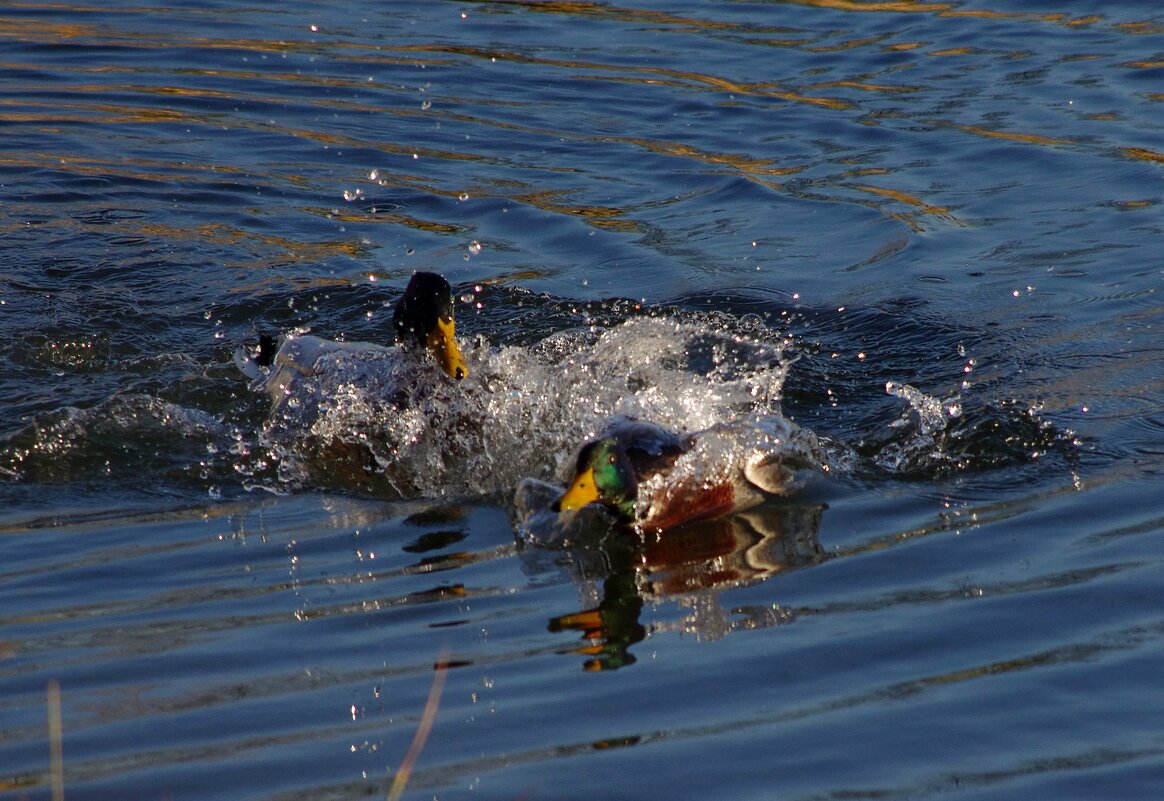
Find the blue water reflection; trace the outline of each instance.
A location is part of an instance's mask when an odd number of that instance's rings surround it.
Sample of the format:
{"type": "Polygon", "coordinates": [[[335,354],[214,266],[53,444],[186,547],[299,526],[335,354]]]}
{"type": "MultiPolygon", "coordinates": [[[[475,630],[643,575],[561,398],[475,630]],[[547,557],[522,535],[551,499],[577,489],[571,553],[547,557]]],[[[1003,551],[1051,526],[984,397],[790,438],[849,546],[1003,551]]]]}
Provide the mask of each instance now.
{"type": "MultiPolygon", "coordinates": [[[[778,2],[774,4],[508,2],[327,6],[199,3],[182,7],[15,5],[0,10],[0,315],[6,342],[0,356],[0,796],[49,798],[51,790],[45,690],[60,681],[67,797],[266,798],[384,796],[418,728],[442,653],[449,665],[435,723],[408,781],[405,797],[635,797],[1154,798],[1164,767],[1159,739],[1161,382],[1159,211],[1164,188],[1164,16],[1142,3],[1032,8],[1019,2],[778,2]],[[447,458],[392,493],[349,484],[304,449],[305,429],[279,430],[232,358],[238,345],[292,332],[388,344],[392,304],[415,269],[438,269],[454,284],[458,329],[475,372],[450,402],[488,405],[488,422],[443,442],[422,426],[416,440],[447,458]],[[630,409],[687,430],[745,414],[785,415],[820,435],[831,470],[802,494],[651,539],[599,528],[567,542],[539,540],[519,525],[512,491],[522,477],[553,484],[598,419],[630,409]]],[[[341,418],[347,437],[369,418],[341,418]]]]}

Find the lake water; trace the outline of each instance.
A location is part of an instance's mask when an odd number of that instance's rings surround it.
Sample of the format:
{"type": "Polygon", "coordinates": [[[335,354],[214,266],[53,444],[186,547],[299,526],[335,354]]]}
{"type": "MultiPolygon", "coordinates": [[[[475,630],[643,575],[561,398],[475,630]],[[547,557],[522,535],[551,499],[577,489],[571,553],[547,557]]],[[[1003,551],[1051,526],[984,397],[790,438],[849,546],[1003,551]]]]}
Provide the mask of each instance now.
{"type": "Polygon", "coordinates": [[[252,4],[205,1],[172,7],[4,3],[0,17],[0,797],[47,799],[58,781],[69,799],[335,799],[387,797],[397,776],[405,798],[1158,799],[1164,786],[1164,389],[1164,15],[1156,3],[1032,4],[1008,0],[605,3],[510,0],[491,3],[252,4]],[[828,471],[790,498],[662,535],[537,536],[514,497],[522,478],[554,482],[585,435],[611,414],[633,414],[690,431],[745,416],[793,420],[822,438],[828,471]],[[233,351],[267,333],[389,343],[391,305],[418,268],[449,277],[472,375],[436,399],[453,428],[414,418],[407,437],[356,381],[330,395],[333,430],[381,447],[394,480],[356,480],[312,447],[310,422],[267,419],[269,401],[235,368],[233,351]],[[398,773],[418,730],[428,734],[408,773],[398,773]],[[59,687],[61,737],[49,736],[54,688],[59,687]]]}

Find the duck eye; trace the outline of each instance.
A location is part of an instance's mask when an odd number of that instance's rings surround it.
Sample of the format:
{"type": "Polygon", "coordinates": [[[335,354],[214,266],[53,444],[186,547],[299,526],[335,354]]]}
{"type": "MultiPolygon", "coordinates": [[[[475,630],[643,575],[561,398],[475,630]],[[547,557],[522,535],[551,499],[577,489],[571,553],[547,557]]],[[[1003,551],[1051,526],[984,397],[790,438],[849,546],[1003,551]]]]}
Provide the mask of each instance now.
{"type": "Polygon", "coordinates": [[[616,464],[616,458],[613,454],[608,457],[608,463],[612,465],[616,464]]]}

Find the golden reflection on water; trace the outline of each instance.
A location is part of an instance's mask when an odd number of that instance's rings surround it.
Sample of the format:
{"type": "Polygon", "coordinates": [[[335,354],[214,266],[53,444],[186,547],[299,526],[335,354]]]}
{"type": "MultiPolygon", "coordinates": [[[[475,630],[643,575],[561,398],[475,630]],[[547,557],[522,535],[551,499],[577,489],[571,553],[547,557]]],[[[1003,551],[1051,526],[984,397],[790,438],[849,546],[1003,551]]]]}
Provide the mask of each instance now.
{"type": "Polygon", "coordinates": [[[1115,23],[1114,27],[1124,33],[1132,35],[1150,35],[1164,33],[1164,25],[1157,21],[1149,21],[1144,21],[1122,22],[1115,23]]]}
{"type": "Polygon", "coordinates": [[[616,207],[587,206],[562,203],[558,198],[569,193],[564,190],[547,190],[539,192],[510,195],[512,200],[548,211],[582,218],[595,227],[629,233],[640,232],[639,224],[632,220],[622,219],[627,210],[616,207]]]}
{"type": "Polygon", "coordinates": [[[949,10],[955,8],[955,3],[941,3],[919,2],[915,0],[900,0],[896,2],[870,2],[866,0],[780,0],[780,2],[793,5],[798,5],[844,11],[874,12],[915,13],[931,13],[949,10]]]}
{"type": "Polygon", "coordinates": [[[878,84],[854,80],[843,79],[812,84],[807,88],[848,88],[879,93],[894,94],[912,93],[922,91],[921,86],[878,84]]]}
{"type": "Polygon", "coordinates": [[[1164,65],[1164,58],[1150,58],[1135,62],[1129,62],[1125,65],[1130,69],[1137,70],[1154,70],[1164,65]]]}
{"type": "Polygon", "coordinates": [[[1035,134],[1029,134],[961,124],[953,124],[938,120],[933,120],[932,124],[950,127],[978,136],[1053,147],[1062,145],[1071,144],[1069,140],[1035,134]]]}
{"type": "MultiPolygon", "coordinates": [[[[934,216],[955,223],[959,222],[948,207],[934,206],[911,194],[897,190],[869,185],[855,184],[853,188],[872,194],[884,197],[915,208],[917,213],[934,216]]],[[[890,217],[901,221],[919,231],[922,227],[909,216],[893,212],[884,212],[890,217]]]]}
{"type": "Polygon", "coordinates": [[[748,96],[765,97],[837,109],[846,109],[852,106],[846,101],[830,98],[818,98],[779,88],[773,82],[739,82],[711,74],[670,68],[536,57],[517,52],[458,45],[435,44],[393,46],[393,50],[405,52],[434,52],[451,53],[489,61],[502,61],[573,70],[593,72],[605,71],[613,74],[609,76],[589,75],[589,79],[695,88],[707,87],[713,90],[748,96]]]}
{"type": "MultiPolygon", "coordinates": [[[[922,96],[928,89],[924,82],[889,82],[877,77],[918,64],[899,65],[875,74],[842,75],[794,86],[783,80],[746,81],[704,70],[533,55],[528,51],[436,41],[398,44],[308,38],[279,40],[172,35],[35,17],[0,17],[0,37],[49,43],[104,44],[140,48],[184,48],[278,55],[328,53],[335,64],[437,68],[455,66],[458,58],[526,65],[541,73],[560,70],[585,80],[660,86],[719,95],[725,104],[747,98],[797,104],[829,111],[861,110],[853,92],[884,98],[922,96]]],[[[248,119],[225,110],[176,108],[168,103],[174,99],[278,105],[281,101],[253,85],[289,84],[351,90],[398,91],[396,85],[322,71],[271,71],[176,65],[174,75],[230,82],[236,87],[160,86],[125,81],[69,85],[71,99],[40,102],[16,95],[0,99],[0,122],[57,130],[59,126],[125,125],[210,126],[245,132],[260,131],[345,149],[366,149],[389,155],[443,162],[494,163],[499,159],[466,146],[455,150],[310,127],[248,119]],[[115,94],[142,97],[144,103],[84,101],[75,98],[115,94]]],[[[811,162],[781,163],[744,153],[717,152],[674,138],[589,133],[581,130],[515,122],[497,114],[471,115],[450,106],[533,107],[535,103],[510,98],[448,97],[445,109],[365,102],[352,98],[318,96],[296,99],[302,106],[448,122],[582,142],[613,143],[697,163],[709,174],[731,173],[780,193],[796,193],[780,179],[809,169],[811,162]]],[[[830,53],[876,47],[889,52],[908,52],[930,46],[927,41],[892,41],[893,33],[847,38],[784,26],[766,26],[592,2],[505,0],[474,11],[483,14],[538,13],[655,27],[665,32],[736,34],[747,46],[794,48],[809,53],[830,53]]],[[[579,189],[549,188],[538,182],[479,181],[471,194],[499,197],[584,221],[597,228],[637,235],[646,229],[631,207],[569,200],[579,189]]],[[[926,14],[941,19],[1004,19],[1078,27],[1103,21],[1100,15],[1071,17],[1066,11],[1006,11],[960,8],[953,2],[829,0],[784,0],[785,4],[853,13],[926,14]]],[[[175,164],[129,160],[104,164],[54,154],[0,158],[0,165],[51,167],[81,174],[174,181],[175,164]]],[[[919,231],[922,217],[958,224],[950,208],[898,187],[844,184],[882,200],[865,204],[919,231]]],[[[305,208],[309,214],[334,217],[339,222],[389,224],[437,235],[462,235],[466,228],[458,222],[421,219],[394,209],[372,213],[305,208]]],[[[1071,140],[1035,132],[1007,130],[929,118],[922,123],[957,129],[971,135],[1045,147],[1069,145],[1071,140]]],[[[462,197],[468,187],[442,185],[436,181],[380,168],[378,184],[445,198],[462,197]]],[[[136,66],[93,63],[53,65],[58,72],[99,75],[133,74],[136,66]]],[[[927,50],[930,57],[999,59],[1000,54],[965,45],[927,50]]],[[[1131,36],[1158,33],[1162,28],[1152,20],[1111,23],[1114,30],[1131,36]]],[[[293,170],[270,169],[265,178],[310,188],[314,182],[293,170]]],[[[1125,158],[1161,164],[1161,153],[1127,145],[1117,150],[1125,158]]],[[[184,161],[181,171],[220,175],[239,171],[226,164],[196,166],[184,161]]],[[[1154,69],[1164,63],[1154,58],[1127,62],[1127,69],[1154,69]]],[[[869,109],[866,119],[909,116],[901,111],[869,109]]],[[[562,167],[535,162],[521,166],[540,172],[560,172],[562,167]]],[[[15,70],[42,69],[37,65],[8,63],[3,68],[15,70]]],[[[99,12],[103,9],[63,5],[52,8],[99,12]]],[[[225,243],[222,231],[203,232],[225,243]]],[[[1164,95],[1146,93],[1153,102],[1164,95]]]]}
{"type": "Polygon", "coordinates": [[[1164,164],[1164,154],[1142,148],[1132,147],[1120,148],[1120,154],[1128,158],[1156,163],[1160,164],[1164,164]]]}

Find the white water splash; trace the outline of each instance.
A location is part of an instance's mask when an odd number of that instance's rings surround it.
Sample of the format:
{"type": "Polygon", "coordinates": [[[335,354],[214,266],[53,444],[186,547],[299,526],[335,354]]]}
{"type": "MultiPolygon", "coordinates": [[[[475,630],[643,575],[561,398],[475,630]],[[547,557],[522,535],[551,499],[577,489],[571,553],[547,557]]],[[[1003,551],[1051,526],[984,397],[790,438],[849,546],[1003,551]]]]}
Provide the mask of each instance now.
{"type": "Polygon", "coordinates": [[[348,483],[354,470],[357,486],[363,482],[400,496],[437,496],[509,492],[522,477],[558,477],[580,444],[601,429],[612,416],[641,418],[686,433],[737,421],[779,417],[779,398],[788,363],[779,344],[704,325],[659,318],[636,318],[603,331],[561,332],[532,348],[475,346],[463,352],[471,375],[458,383],[449,380],[437,370],[391,348],[353,345],[330,347],[322,340],[304,337],[300,347],[263,384],[275,402],[260,442],[278,468],[278,482],[289,486],[348,483]]]}
{"type": "Polygon", "coordinates": [[[915,463],[921,455],[932,460],[942,457],[941,438],[951,421],[961,417],[962,409],[958,396],[944,400],[925,394],[911,385],[888,381],[885,387],[887,393],[905,401],[909,405],[900,418],[890,423],[890,427],[901,429],[905,433],[885,447],[875,460],[882,468],[897,471],[915,463]]]}

